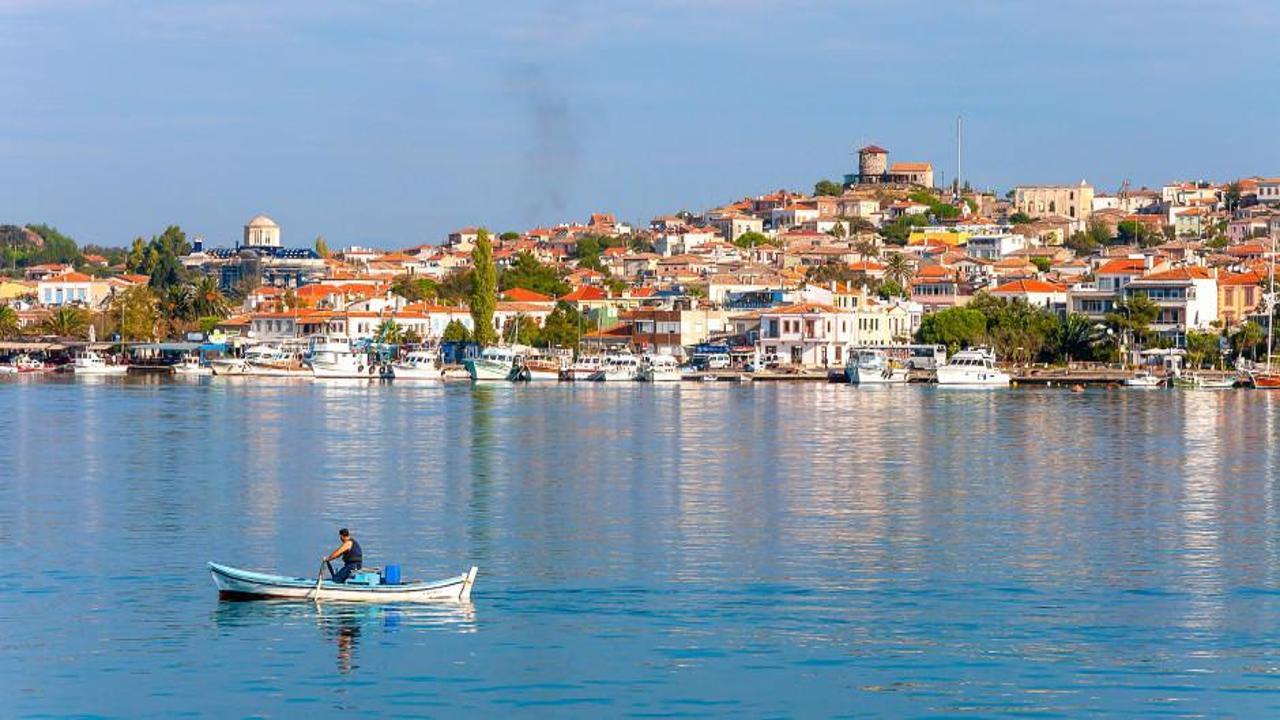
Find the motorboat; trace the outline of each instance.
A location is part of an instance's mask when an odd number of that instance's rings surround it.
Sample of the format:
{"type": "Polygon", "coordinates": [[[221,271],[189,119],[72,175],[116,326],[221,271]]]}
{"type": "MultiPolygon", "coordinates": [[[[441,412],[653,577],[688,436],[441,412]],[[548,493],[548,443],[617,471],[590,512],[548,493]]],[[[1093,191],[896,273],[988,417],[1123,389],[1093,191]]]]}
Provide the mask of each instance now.
{"type": "Polygon", "coordinates": [[[7,375],[17,375],[18,371],[16,367],[10,365],[4,364],[6,365],[0,365],[0,376],[7,375]]]}
{"type": "Polygon", "coordinates": [[[442,372],[437,362],[437,353],[429,350],[414,350],[398,361],[391,364],[392,377],[398,380],[437,381],[442,380],[442,372]]]}
{"type": "Polygon", "coordinates": [[[227,599],[288,599],[313,602],[328,601],[381,603],[468,602],[478,571],[474,566],[464,574],[435,581],[418,581],[383,583],[377,572],[368,572],[342,583],[316,578],[290,577],[240,569],[209,562],[208,569],[221,597],[227,599]]]}
{"type": "Polygon", "coordinates": [[[368,352],[356,348],[355,344],[348,338],[333,336],[316,336],[310,344],[309,356],[312,375],[316,378],[349,378],[353,379],[376,378],[381,375],[381,369],[368,352]]]}
{"type": "Polygon", "coordinates": [[[637,356],[628,353],[606,355],[603,363],[599,369],[588,378],[592,381],[635,381],[640,379],[640,364],[637,356]]]}
{"type": "Polygon", "coordinates": [[[194,353],[187,353],[182,356],[179,361],[174,367],[174,373],[179,375],[190,376],[205,376],[212,375],[213,372],[211,368],[202,364],[199,355],[194,353]]]}
{"type": "Polygon", "coordinates": [[[862,385],[877,384],[901,384],[908,382],[909,370],[904,366],[900,366],[889,358],[883,350],[861,349],[851,353],[846,366],[845,373],[849,383],[862,385]]]}
{"type": "Polygon", "coordinates": [[[85,351],[76,355],[73,361],[72,371],[77,375],[92,375],[96,376],[113,375],[117,376],[125,374],[128,369],[127,365],[109,363],[100,355],[93,351],[85,351]]]}
{"type": "Polygon", "coordinates": [[[644,355],[641,362],[640,379],[646,382],[678,382],[682,380],[682,376],[678,362],[674,356],[663,353],[644,355]]]}
{"type": "Polygon", "coordinates": [[[1213,377],[1197,374],[1178,375],[1173,377],[1173,387],[1183,389],[1210,390],[1221,390],[1234,388],[1237,380],[1232,376],[1213,377]]]}
{"type": "Polygon", "coordinates": [[[473,381],[509,381],[515,379],[525,354],[522,350],[514,346],[491,346],[483,349],[479,357],[468,358],[464,361],[464,365],[473,381]]]}
{"type": "Polygon", "coordinates": [[[43,361],[33,358],[26,354],[22,354],[15,357],[12,361],[12,366],[20,373],[42,372],[47,368],[43,361]]]}
{"type": "Polygon", "coordinates": [[[1122,384],[1126,387],[1135,388],[1159,388],[1164,386],[1166,381],[1165,378],[1155,375],[1147,371],[1141,371],[1124,380],[1122,384]]]}
{"type": "Polygon", "coordinates": [[[604,362],[604,358],[600,356],[591,355],[587,356],[579,356],[570,366],[565,373],[566,379],[577,381],[589,380],[592,375],[598,371],[604,362]]]}
{"type": "Polygon", "coordinates": [[[936,370],[936,376],[938,385],[968,387],[1007,387],[1011,381],[1010,375],[996,368],[994,352],[985,348],[973,348],[958,352],[936,370]]]}
{"type": "Polygon", "coordinates": [[[278,347],[268,344],[260,344],[247,348],[243,357],[226,357],[216,358],[209,361],[209,367],[214,375],[244,375],[255,374],[253,370],[264,367],[271,367],[278,361],[284,359],[284,355],[278,347]]]}

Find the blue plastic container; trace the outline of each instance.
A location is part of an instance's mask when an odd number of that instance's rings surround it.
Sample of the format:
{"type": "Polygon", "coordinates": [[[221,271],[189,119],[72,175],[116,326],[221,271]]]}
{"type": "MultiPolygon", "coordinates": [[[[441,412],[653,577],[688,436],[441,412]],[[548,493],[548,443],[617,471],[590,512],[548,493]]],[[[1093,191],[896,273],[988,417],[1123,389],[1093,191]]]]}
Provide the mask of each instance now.
{"type": "Polygon", "coordinates": [[[385,566],[382,579],[384,584],[393,585],[398,585],[401,581],[401,577],[400,566],[395,564],[385,566]]]}

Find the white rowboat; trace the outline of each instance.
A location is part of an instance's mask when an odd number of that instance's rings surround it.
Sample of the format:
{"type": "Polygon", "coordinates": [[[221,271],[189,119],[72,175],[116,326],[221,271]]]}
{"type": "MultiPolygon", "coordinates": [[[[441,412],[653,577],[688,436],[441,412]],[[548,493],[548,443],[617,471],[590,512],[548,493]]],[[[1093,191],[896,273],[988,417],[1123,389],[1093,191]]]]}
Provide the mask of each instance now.
{"type": "Polygon", "coordinates": [[[316,579],[289,577],[243,570],[210,562],[208,568],[221,597],[235,599],[253,599],[278,598],[313,601],[371,602],[378,603],[468,602],[478,570],[474,565],[466,574],[431,582],[409,582],[391,585],[366,585],[337,583],[332,581],[321,581],[318,586],[316,579]]]}

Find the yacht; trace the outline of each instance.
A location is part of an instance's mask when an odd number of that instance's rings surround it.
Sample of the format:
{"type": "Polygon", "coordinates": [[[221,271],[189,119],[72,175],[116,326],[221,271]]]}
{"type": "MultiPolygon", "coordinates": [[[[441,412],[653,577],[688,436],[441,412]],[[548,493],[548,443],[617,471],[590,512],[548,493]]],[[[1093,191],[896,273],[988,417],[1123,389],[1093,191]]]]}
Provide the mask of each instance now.
{"type": "Polygon", "coordinates": [[[75,356],[73,363],[73,372],[78,375],[124,375],[127,371],[127,365],[110,364],[100,355],[93,351],[86,351],[75,356]]]}
{"type": "Polygon", "coordinates": [[[175,374],[189,376],[206,376],[212,374],[212,368],[201,364],[200,356],[195,353],[188,353],[183,355],[179,361],[174,367],[175,374]]]}
{"type": "Polygon", "coordinates": [[[478,357],[465,359],[464,365],[473,381],[507,381],[515,379],[524,355],[522,351],[512,346],[491,346],[484,349],[478,357]]]}
{"type": "Polygon", "coordinates": [[[356,349],[350,339],[332,336],[318,336],[312,339],[309,352],[311,371],[315,378],[375,378],[380,376],[380,369],[367,352],[356,349]]]}
{"type": "Polygon", "coordinates": [[[639,360],[633,355],[629,353],[607,355],[599,369],[588,378],[593,381],[635,381],[640,379],[640,367],[639,360]]]}
{"type": "Polygon", "coordinates": [[[851,353],[846,366],[845,373],[849,383],[862,385],[875,384],[899,384],[908,382],[909,371],[906,367],[897,365],[882,350],[862,349],[851,353]]]}
{"type": "Polygon", "coordinates": [[[252,370],[257,367],[269,365],[276,359],[283,357],[279,348],[269,344],[253,345],[246,349],[243,357],[221,357],[210,360],[209,365],[213,375],[242,375],[253,374],[252,370]]]}
{"type": "Polygon", "coordinates": [[[646,354],[641,361],[640,380],[648,382],[678,382],[682,380],[682,375],[676,358],[668,354],[646,354]]]}
{"type": "Polygon", "coordinates": [[[422,381],[442,381],[442,372],[437,362],[437,353],[429,350],[415,350],[410,352],[403,358],[391,365],[392,378],[422,381]]]}
{"type": "Polygon", "coordinates": [[[577,381],[587,380],[600,369],[604,361],[603,357],[597,356],[579,356],[576,361],[572,363],[566,371],[565,375],[567,379],[577,381]]]}
{"type": "Polygon", "coordinates": [[[952,357],[943,365],[938,367],[936,373],[938,384],[946,386],[1002,387],[1010,385],[1011,378],[1008,374],[996,368],[994,352],[984,348],[974,348],[961,351],[952,357]]]}

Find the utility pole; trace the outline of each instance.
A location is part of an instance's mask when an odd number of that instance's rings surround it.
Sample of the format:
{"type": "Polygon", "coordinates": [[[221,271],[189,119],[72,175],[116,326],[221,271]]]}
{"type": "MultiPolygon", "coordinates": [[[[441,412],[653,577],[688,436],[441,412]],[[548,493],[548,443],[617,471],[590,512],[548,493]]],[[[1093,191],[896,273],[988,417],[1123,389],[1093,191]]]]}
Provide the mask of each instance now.
{"type": "Polygon", "coordinates": [[[954,199],[959,200],[961,196],[962,171],[961,162],[962,138],[962,116],[958,115],[956,119],[956,159],[957,165],[956,176],[954,180],[955,188],[954,199]]]}

